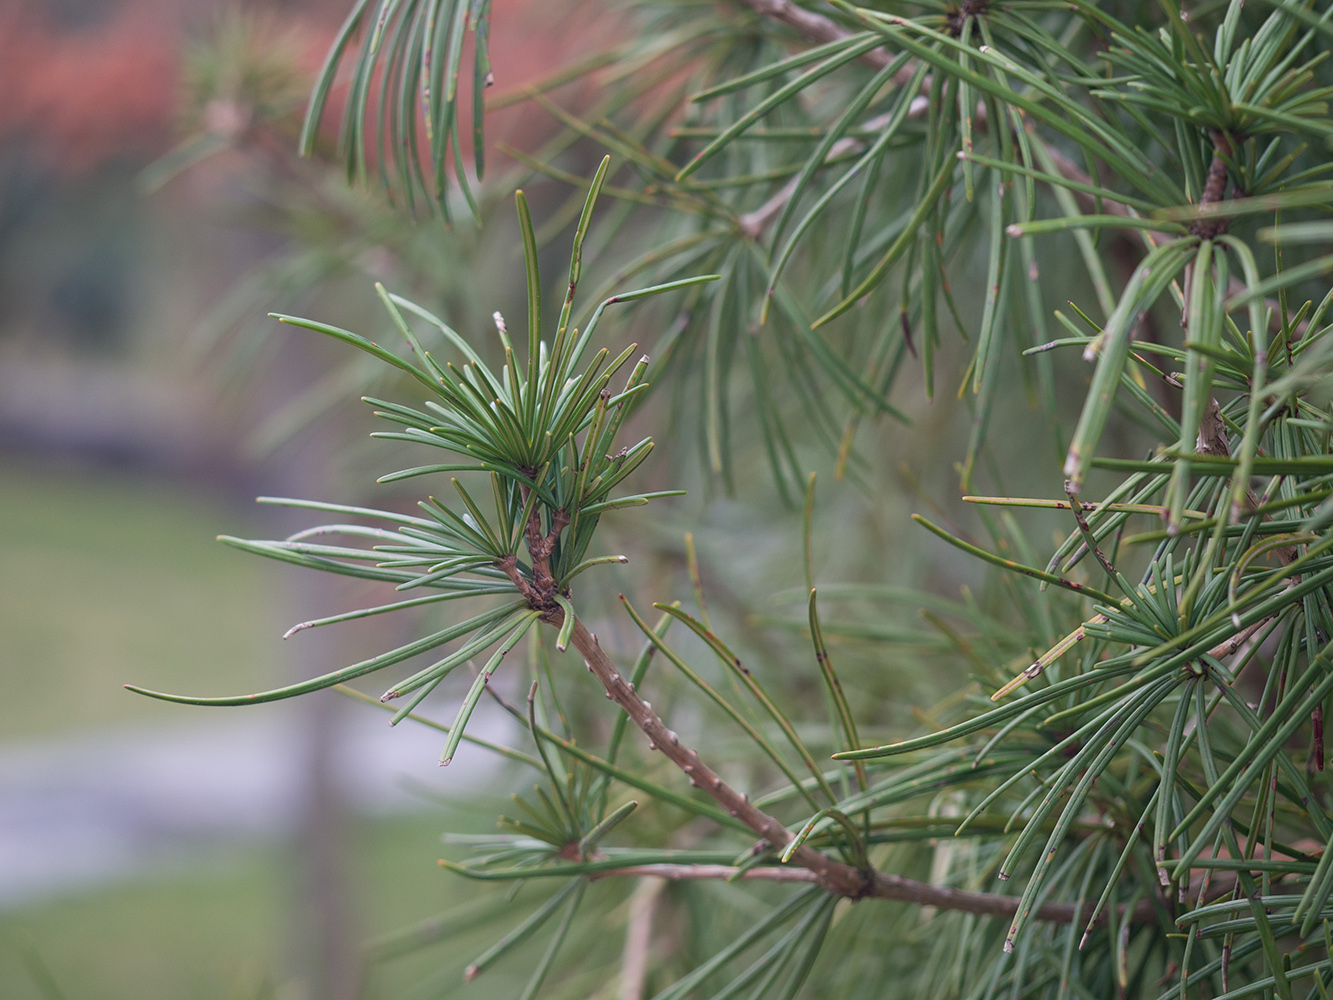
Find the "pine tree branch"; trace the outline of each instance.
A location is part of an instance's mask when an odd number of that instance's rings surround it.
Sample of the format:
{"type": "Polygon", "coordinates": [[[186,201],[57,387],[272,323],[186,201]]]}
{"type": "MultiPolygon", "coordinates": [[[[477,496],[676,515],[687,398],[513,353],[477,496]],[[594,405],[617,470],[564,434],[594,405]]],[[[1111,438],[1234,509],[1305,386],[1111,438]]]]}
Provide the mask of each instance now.
{"type": "MultiPolygon", "coordinates": [[[[835,860],[803,843],[792,856],[792,867],[767,867],[744,870],[718,865],[649,865],[628,867],[596,875],[650,875],[672,879],[722,879],[735,877],[818,884],[832,893],[854,900],[874,897],[973,913],[1012,917],[1019,903],[1018,897],[969,891],[934,885],[901,876],[860,869],[835,860]]],[[[650,748],[662,752],[689,777],[692,785],[699,787],[778,852],[795,838],[783,823],[754,806],[747,797],[727,784],[655,714],[650,704],[627,682],[582,622],[576,619],[570,640],[607,693],[649,739],[650,748]]],[[[1033,915],[1043,921],[1068,923],[1092,913],[1092,906],[1047,903],[1033,915]]],[[[1143,900],[1130,914],[1134,923],[1155,920],[1155,903],[1143,900]]],[[[563,622],[563,612],[554,612],[542,619],[558,628],[563,622]]]]}
{"type": "MultiPolygon", "coordinates": [[[[783,848],[795,837],[780,821],[754,806],[745,795],[732,788],[702,760],[696,751],[685,746],[626,680],[601,648],[595,636],[576,618],[570,642],[582,655],[588,668],[603,686],[607,695],[625,710],[630,719],[649,739],[651,748],[661,751],[690,778],[691,784],[702,789],[724,808],[777,850],[783,848]]],[[[834,860],[807,845],[800,845],[791,861],[814,874],[814,880],[835,894],[856,899],[866,895],[873,881],[873,875],[834,860]]],[[[543,618],[557,627],[563,622],[563,612],[557,611],[543,618]]]]}
{"type": "Polygon", "coordinates": [[[629,914],[626,924],[626,938],[622,956],[618,1000],[641,1000],[645,996],[649,967],[649,957],[654,919],[664,882],[660,879],[649,879],[641,882],[629,899],[629,914]]]}
{"type": "MultiPolygon", "coordinates": [[[[1228,178],[1227,161],[1233,154],[1233,147],[1229,136],[1222,130],[1214,130],[1209,134],[1213,144],[1213,153],[1207,172],[1199,203],[1200,207],[1217,204],[1225,199],[1228,178]]],[[[1229,217],[1213,217],[1197,219],[1190,227],[1190,233],[1203,239],[1211,239],[1226,233],[1230,222],[1229,217]]]]}
{"type": "MultiPolygon", "coordinates": [[[[789,25],[811,43],[822,44],[847,38],[851,35],[827,17],[804,9],[787,0],[735,0],[757,13],[789,25]]],[[[739,223],[742,232],[751,239],[759,239],[767,227],[781,212],[794,193],[795,181],[788,184],[757,209],[742,216],[739,223]]],[[[1210,164],[1201,204],[1220,201],[1225,190],[1226,174],[1225,157],[1230,156],[1232,149],[1229,138],[1220,131],[1212,134],[1215,151],[1210,164]]],[[[1054,147],[1048,146],[1047,150],[1061,175],[1067,179],[1092,184],[1092,179],[1067,156],[1054,147]]],[[[860,62],[875,69],[884,68],[891,56],[880,47],[861,57],[860,62]]],[[[1099,210],[1110,214],[1129,216],[1127,206],[1103,196],[1099,210]]],[[[907,83],[915,71],[915,62],[909,62],[893,77],[896,85],[907,83]]],[[[848,152],[858,140],[845,138],[830,151],[830,159],[848,152]]],[[[1226,230],[1225,220],[1208,220],[1197,224],[1212,227],[1214,236],[1226,230]]],[[[910,112],[914,117],[924,113],[926,105],[923,97],[919,108],[915,103],[910,112]]],[[[1075,196],[1088,204],[1093,201],[1092,196],[1078,191],[1075,196]]],[[[1242,289],[1243,285],[1233,277],[1230,292],[1242,289]]],[[[1271,312],[1275,323],[1282,313],[1274,308],[1271,312]]],[[[929,90],[928,76],[922,83],[923,91],[929,90]]],[[[1129,239],[1125,233],[1117,242],[1123,244],[1129,239]]],[[[1297,331],[1302,337],[1306,329],[1303,324],[1297,331]]]]}
{"type": "MultiPolygon", "coordinates": [[[[758,208],[741,216],[738,221],[739,230],[748,238],[758,241],[768,227],[782,212],[795,194],[800,175],[792,179],[758,208]]],[[[866,141],[856,137],[844,137],[831,146],[822,165],[830,164],[850,154],[860,152],[866,148],[866,141]]],[[[913,99],[907,114],[909,119],[917,119],[924,116],[929,106],[928,98],[919,95],[913,99]]],[[[866,121],[862,127],[867,131],[874,132],[884,128],[892,116],[886,113],[866,121]]]]}
{"type": "MultiPolygon", "coordinates": [[[[807,41],[816,45],[845,40],[853,36],[829,18],[802,8],[787,0],[737,0],[758,14],[781,22],[795,29],[807,41]]],[[[793,179],[759,208],[742,216],[738,222],[742,233],[751,239],[758,240],[767,228],[781,213],[795,192],[797,177],[793,179]]],[[[839,140],[829,151],[825,161],[833,161],[847,154],[864,148],[865,143],[859,139],[850,137],[839,140]]],[[[883,69],[891,60],[889,53],[882,48],[877,48],[860,57],[859,62],[873,69],[883,69]]],[[[893,85],[904,86],[915,74],[917,64],[913,61],[905,64],[893,75],[893,85]]],[[[917,96],[909,111],[909,117],[917,118],[923,115],[929,106],[926,97],[917,96]]],[[[864,124],[871,131],[879,130],[890,119],[887,113],[864,124]]],[[[929,90],[929,76],[922,83],[922,92],[929,90]]]]}
{"type": "MultiPolygon", "coordinates": [[[[794,29],[807,41],[817,45],[846,40],[852,35],[826,16],[807,10],[788,0],[736,0],[760,15],[783,23],[794,29]]],[[[889,63],[891,57],[883,48],[877,48],[860,57],[859,62],[873,69],[881,69],[889,63]]],[[[894,77],[894,83],[900,85],[910,80],[915,68],[909,65],[903,67],[894,77]]]]}
{"type": "MultiPolygon", "coordinates": [[[[563,510],[555,512],[550,532],[543,532],[541,513],[535,507],[529,515],[524,532],[526,545],[530,558],[532,570],[532,583],[526,587],[521,583],[514,558],[509,557],[496,563],[518,586],[524,597],[528,598],[534,609],[547,611],[553,606],[556,587],[550,568],[550,559],[561,533],[570,521],[569,515],[563,510]]],[[[523,500],[526,505],[530,494],[528,487],[521,487],[523,500]]]]}
{"type": "MultiPolygon", "coordinates": [[[[872,885],[862,897],[898,901],[982,915],[1013,917],[1021,901],[1019,897],[969,891],[934,885],[892,874],[874,873],[872,885]]],[[[652,877],[676,881],[699,880],[749,880],[785,883],[822,884],[820,876],[807,869],[784,867],[761,867],[742,869],[724,865],[663,863],[632,866],[594,873],[588,877],[594,880],[609,877],[652,877]]],[[[1094,904],[1045,903],[1035,912],[1035,919],[1052,923],[1069,923],[1091,919],[1094,904]]],[[[1156,904],[1151,900],[1141,900],[1130,913],[1128,918],[1136,925],[1156,921],[1156,904]]],[[[1098,918],[1097,925],[1106,923],[1107,915],[1104,911],[1098,918]]]]}
{"type": "Polygon", "coordinates": [[[522,576],[517,567],[517,558],[512,554],[495,562],[496,567],[503,571],[522,596],[535,606],[540,603],[540,599],[536,596],[530,583],[522,576]]]}

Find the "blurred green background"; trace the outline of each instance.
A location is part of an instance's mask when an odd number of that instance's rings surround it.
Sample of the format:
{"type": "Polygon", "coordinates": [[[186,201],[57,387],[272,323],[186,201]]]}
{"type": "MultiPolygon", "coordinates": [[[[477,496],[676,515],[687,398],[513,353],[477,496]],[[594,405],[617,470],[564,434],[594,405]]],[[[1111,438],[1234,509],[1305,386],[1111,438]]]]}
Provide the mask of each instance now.
{"type": "MultiPolygon", "coordinates": [[[[52,783],[40,793],[11,773],[26,762],[50,772],[52,755],[69,770],[99,772],[98,746],[181,726],[168,710],[119,689],[127,678],[176,691],[196,688],[213,677],[228,689],[249,690],[272,681],[277,654],[269,568],[214,543],[219,525],[237,526],[240,512],[206,492],[164,479],[74,466],[56,467],[9,453],[0,484],[0,662],[5,664],[6,694],[0,706],[0,833],[7,868],[60,847],[41,843],[81,817],[96,824],[98,807],[114,813],[145,805],[133,791],[105,792],[86,807],[51,803],[52,783]],[[14,842],[25,833],[38,841],[28,852],[14,842]],[[58,753],[65,743],[80,748],[72,759],[58,753]]],[[[200,828],[155,862],[92,840],[84,848],[107,858],[72,855],[45,882],[8,878],[9,899],[0,895],[0,979],[5,997],[167,998],[284,995],[295,931],[290,913],[296,887],[291,854],[278,830],[261,828],[234,838],[200,828]],[[45,974],[61,992],[38,982],[45,974]]],[[[345,855],[359,938],[368,938],[427,917],[469,889],[433,870],[441,828],[468,828],[470,813],[424,805],[411,812],[354,819],[345,855]]],[[[417,980],[422,970],[409,964],[392,969],[406,982],[417,980]]],[[[173,752],[150,738],[145,754],[173,752]]]]}
{"type": "MultiPolygon", "coordinates": [[[[345,11],[340,2],[278,3],[244,14],[192,0],[21,0],[0,5],[0,363],[0,899],[0,993],[6,1000],[309,997],[346,993],[324,956],[330,948],[349,949],[354,968],[362,943],[456,905],[474,890],[437,870],[440,830],[492,829],[494,813],[445,804],[466,783],[435,768],[436,739],[390,731],[374,717],[375,763],[356,777],[343,742],[370,739],[369,711],[274,709],[234,715],[175,711],[122,690],[128,680],[165,690],[255,691],[309,668],[278,639],[307,604],[321,604],[292,576],[215,543],[217,533],[263,533],[279,523],[253,508],[256,493],[288,491],[312,470],[299,439],[273,453],[257,436],[291,386],[316,385],[326,369],[317,348],[288,357],[257,331],[259,318],[290,288],[311,288],[300,257],[291,227],[270,227],[280,174],[291,168],[257,128],[187,171],[153,174],[185,137],[215,126],[226,96],[245,97],[246,81],[215,81],[212,105],[192,106],[211,68],[277,53],[268,64],[288,71],[262,83],[279,103],[264,110],[279,139],[299,109],[292,100],[345,11]],[[407,771],[436,798],[405,790],[393,766],[407,771]]],[[[452,933],[458,947],[406,959],[366,974],[365,995],[398,995],[422,979],[458,983],[464,963],[491,942],[486,922],[452,933]]],[[[370,198],[344,197],[348,230],[379,211],[370,198]]],[[[501,970],[473,994],[507,996],[516,988],[501,970]]],[[[337,234],[320,233],[301,246],[337,248],[337,234]]],[[[341,637],[305,658],[345,654],[341,637]]]]}

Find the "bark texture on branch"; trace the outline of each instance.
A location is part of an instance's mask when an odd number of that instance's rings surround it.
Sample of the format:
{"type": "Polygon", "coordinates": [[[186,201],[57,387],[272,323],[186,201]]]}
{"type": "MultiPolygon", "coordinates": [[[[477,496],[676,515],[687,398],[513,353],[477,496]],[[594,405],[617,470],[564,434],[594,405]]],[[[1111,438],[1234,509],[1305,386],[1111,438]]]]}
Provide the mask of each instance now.
{"type": "MultiPolygon", "coordinates": [[[[970,891],[935,885],[892,874],[874,873],[869,890],[861,897],[898,901],[977,914],[1011,918],[1017,911],[1020,897],[970,891]]],[[[725,865],[695,864],[646,864],[599,872],[589,877],[595,880],[610,877],[651,877],[674,881],[715,880],[763,881],[785,883],[822,884],[820,876],[806,869],[787,867],[763,867],[740,869],[725,865]]],[[[1061,903],[1045,903],[1035,912],[1034,917],[1045,922],[1060,923],[1083,922],[1093,918],[1094,904],[1087,902],[1081,906],[1061,903]]],[[[1156,919],[1156,905],[1150,900],[1141,900],[1129,914],[1132,923],[1148,923],[1156,919]]],[[[1109,915],[1104,911],[1098,915],[1096,926],[1105,925],[1109,915]]]]}
{"type": "MultiPolygon", "coordinates": [[[[571,641],[608,694],[628,715],[631,721],[649,738],[651,748],[662,752],[699,787],[779,852],[794,836],[783,823],[754,806],[747,797],[729,786],[655,714],[651,706],[622,675],[581,621],[575,620],[571,641]]],[[[789,867],[760,867],[738,873],[741,879],[818,884],[830,892],[853,900],[875,898],[994,916],[1013,917],[1021,900],[1015,896],[984,893],[939,886],[894,874],[863,870],[833,859],[804,843],[794,854],[789,867]]],[[[652,876],[675,880],[722,879],[737,876],[738,870],[726,865],[635,865],[593,876],[652,876]]],[[[1066,923],[1092,917],[1092,905],[1046,903],[1033,914],[1037,920],[1066,923]]],[[[1128,916],[1135,923],[1155,920],[1155,903],[1143,900],[1128,916]]],[[[558,627],[564,619],[554,614],[547,620],[558,627]]],[[[1107,918],[1103,912],[1099,924],[1107,918]]]]}
{"type": "MultiPolygon", "coordinates": [[[[1221,130],[1214,130],[1211,134],[1214,149],[1207,173],[1199,204],[1203,206],[1217,204],[1225,199],[1228,176],[1226,161],[1232,154],[1233,149],[1229,137],[1221,130]]],[[[1224,217],[1199,219],[1190,228],[1191,233],[1203,239],[1212,239],[1226,233],[1231,219],[1224,217]]]]}
{"type": "MultiPolygon", "coordinates": [[[[754,806],[745,795],[732,788],[702,760],[696,751],[684,745],[621,674],[600,646],[597,639],[580,621],[575,620],[570,642],[579,652],[610,698],[625,710],[630,719],[649,739],[651,748],[661,751],[690,778],[691,784],[702,789],[724,808],[777,850],[784,848],[795,837],[783,823],[754,806]]],[[[792,862],[812,873],[815,881],[830,891],[854,899],[867,895],[872,883],[872,875],[832,859],[807,845],[801,845],[793,855],[792,862]]],[[[563,614],[551,614],[552,624],[559,625],[563,620],[563,614]]]]}

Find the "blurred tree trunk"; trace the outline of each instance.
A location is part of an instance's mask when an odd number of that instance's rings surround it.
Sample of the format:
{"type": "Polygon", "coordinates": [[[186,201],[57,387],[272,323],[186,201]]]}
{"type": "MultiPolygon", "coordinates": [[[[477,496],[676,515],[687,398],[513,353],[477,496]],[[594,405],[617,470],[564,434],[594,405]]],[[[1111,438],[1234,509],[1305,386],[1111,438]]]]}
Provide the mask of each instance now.
{"type": "MultiPolygon", "coordinates": [[[[345,742],[346,699],[328,690],[293,704],[302,770],[297,813],[290,846],[296,857],[292,897],[291,930],[295,967],[310,1000],[355,1000],[359,993],[360,974],[353,892],[349,883],[351,815],[340,754],[345,742]]],[[[334,416],[316,423],[280,450],[272,482],[280,496],[316,498],[336,495],[331,483],[336,443],[341,439],[340,422],[334,416]]],[[[325,629],[306,630],[300,641],[287,644],[287,673],[293,680],[318,675],[351,661],[338,633],[325,629]]],[[[282,610],[290,624],[325,615],[345,601],[346,586],[323,574],[293,574],[282,610]]],[[[300,391],[319,375],[317,361],[295,337],[284,344],[273,370],[269,398],[283,399],[300,391]]],[[[309,523],[301,511],[284,511],[280,521],[284,531],[295,532],[309,523]]]]}

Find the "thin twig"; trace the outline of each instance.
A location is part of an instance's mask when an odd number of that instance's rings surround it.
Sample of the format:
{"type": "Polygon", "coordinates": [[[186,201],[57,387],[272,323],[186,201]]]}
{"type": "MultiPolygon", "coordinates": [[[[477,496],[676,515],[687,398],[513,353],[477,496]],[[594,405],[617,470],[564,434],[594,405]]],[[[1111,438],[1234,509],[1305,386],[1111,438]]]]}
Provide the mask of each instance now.
{"type": "Polygon", "coordinates": [[[590,873],[587,878],[594,880],[610,877],[648,877],[674,881],[711,880],[753,880],[786,883],[801,883],[806,884],[818,881],[818,876],[805,868],[783,867],[761,867],[741,869],[727,865],[711,864],[685,864],[661,863],[629,866],[590,873]]]}
{"type": "Polygon", "coordinates": [[[530,514],[525,529],[525,542],[531,558],[532,568],[532,589],[540,600],[540,606],[533,604],[540,610],[548,610],[554,599],[556,591],[555,581],[551,572],[549,560],[562,531],[569,523],[570,517],[563,509],[554,513],[552,527],[548,533],[543,533],[541,514],[535,507],[530,514]]]}
{"type": "Polygon", "coordinates": [[[649,952],[652,942],[653,922],[659,898],[666,881],[659,877],[645,877],[630,896],[625,942],[621,966],[618,1000],[642,1000],[647,982],[649,952]]]}
{"type": "MultiPolygon", "coordinates": [[[[869,891],[862,897],[900,901],[984,915],[1012,917],[1021,901],[1019,897],[969,891],[934,885],[896,875],[876,873],[869,891]]],[[[632,866],[590,874],[589,879],[612,877],[652,877],[670,880],[752,880],[786,883],[821,883],[820,876],[808,870],[785,867],[761,867],[741,869],[725,865],[663,863],[632,866]]],[[[1054,923],[1070,923],[1092,917],[1092,905],[1046,903],[1035,912],[1036,919],[1054,923]]],[[[1133,923],[1148,923],[1156,920],[1156,904],[1150,900],[1139,901],[1129,916],[1133,923]]],[[[1099,915],[1098,924],[1106,923],[1107,913],[1099,915]]]]}
{"type": "MultiPolygon", "coordinates": [[[[1203,206],[1213,205],[1225,199],[1228,176],[1226,161],[1232,154],[1233,148],[1229,137],[1222,130],[1213,130],[1210,134],[1214,149],[1207,173],[1199,204],[1203,206]]],[[[1227,232],[1230,220],[1226,216],[1196,220],[1189,229],[1191,233],[1203,239],[1212,239],[1227,232]]]]}
{"type": "MultiPolygon", "coordinates": [[[[653,711],[649,702],[643,699],[625,679],[581,621],[575,620],[570,642],[582,655],[589,669],[603,686],[608,696],[624,709],[633,723],[648,737],[652,749],[660,750],[690,778],[692,784],[701,789],[778,851],[795,837],[780,821],[754,806],[745,795],[730,787],[691,749],[682,744],[677,734],[669,729],[653,711]]],[[[795,853],[791,861],[815,874],[817,882],[835,894],[860,899],[870,887],[872,877],[851,866],[837,862],[803,843],[795,853]]],[[[563,612],[553,612],[548,618],[557,627],[563,623],[563,612]]]]}
{"type": "Polygon", "coordinates": [[[531,585],[522,575],[517,568],[517,558],[513,555],[509,555],[499,560],[494,563],[513,583],[523,597],[531,603],[535,601],[534,592],[531,585]]]}
{"type": "MultiPolygon", "coordinates": [[[[1019,903],[1018,897],[968,891],[938,886],[897,875],[864,870],[836,861],[805,843],[792,854],[791,867],[761,867],[742,872],[729,866],[687,865],[652,865],[628,867],[597,875],[650,875],[673,879],[726,878],[735,877],[818,884],[832,893],[850,899],[879,898],[981,914],[1012,917],[1019,903]]],[[[604,686],[607,696],[624,709],[633,723],[648,737],[650,748],[661,751],[732,816],[744,823],[775,850],[781,851],[795,836],[780,821],[754,806],[745,795],[730,787],[653,712],[651,705],[628,683],[581,621],[575,620],[570,643],[583,655],[586,665],[604,686]]],[[[1067,923],[1091,915],[1090,907],[1079,908],[1068,904],[1047,903],[1033,914],[1038,920],[1067,923]]],[[[1146,901],[1137,906],[1129,917],[1137,923],[1154,919],[1153,904],[1146,901]]],[[[562,624],[563,615],[557,611],[547,619],[557,628],[562,624]]]]}
{"type": "MultiPolygon", "coordinates": [[[[738,0],[762,16],[782,22],[795,29],[806,41],[817,44],[846,40],[853,36],[829,18],[805,9],[787,0],[738,0]]],[[[742,233],[751,239],[759,239],[767,227],[783,210],[795,192],[797,178],[793,179],[757,209],[742,216],[738,222],[742,233]]],[[[864,148],[865,144],[861,139],[846,137],[833,144],[825,160],[831,161],[864,148]]],[[[875,48],[857,60],[864,65],[877,70],[884,68],[892,58],[884,48],[875,48]]],[[[892,81],[895,86],[904,86],[916,73],[915,62],[908,62],[895,73],[892,81]]],[[[921,117],[928,107],[927,98],[917,96],[909,110],[909,117],[921,117]]],[[[887,114],[866,122],[864,128],[873,131],[881,130],[890,118],[887,114]]],[[[928,78],[922,85],[925,90],[929,83],[928,78]]]]}
{"type": "MultiPolygon", "coordinates": [[[[754,210],[744,214],[738,219],[738,226],[743,235],[753,240],[759,240],[769,225],[780,215],[796,192],[799,176],[792,178],[763,204],[754,210]]],[[[867,144],[863,139],[856,137],[844,137],[833,144],[824,158],[824,165],[835,162],[845,156],[865,150],[867,144]]],[[[909,120],[923,117],[929,105],[927,97],[918,95],[912,101],[907,114],[909,120]]],[[[880,131],[889,121],[892,114],[886,113],[867,120],[861,127],[870,132],[880,131]]]]}
{"type": "MultiPolygon", "coordinates": [[[[819,45],[849,39],[851,34],[823,15],[807,10],[788,0],[737,0],[762,16],[784,23],[796,30],[806,41],[819,45]]],[[[859,62],[873,69],[881,69],[889,63],[891,57],[883,48],[876,48],[860,57],[859,62]]],[[[906,65],[894,76],[894,82],[899,85],[910,79],[914,71],[912,67],[906,65]]]]}
{"type": "Polygon", "coordinates": [[[1220,660],[1237,652],[1253,635],[1272,622],[1276,615],[1272,615],[1261,619],[1209,650],[1207,656],[1220,660]]]}
{"type": "Polygon", "coordinates": [[[1095,537],[1083,513],[1083,506],[1079,501],[1072,481],[1066,480],[1064,488],[1070,503],[1070,507],[1078,528],[1084,539],[1085,546],[1091,549],[1096,559],[1102,566],[1111,581],[1117,580],[1117,572],[1096,543],[1095,537]]]}
{"type": "MultiPolygon", "coordinates": [[[[1216,398],[1210,395],[1196,438],[1196,454],[1230,458],[1229,437],[1216,398]]],[[[1296,546],[1288,545],[1276,549],[1275,553],[1284,566],[1296,561],[1299,555],[1296,546]]],[[[1263,501],[1257,496],[1252,488],[1246,487],[1246,500],[1249,510],[1253,511],[1263,505],[1263,501]]],[[[1274,520],[1270,512],[1263,515],[1265,521],[1274,520]]],[[[1289,586],[1299,582],[1300,575],[1292,578],[1289,586]]]]}
{"type": "MultiPolygon", "coordinates": [[[[1214,397],[1210,395],[1197,433],[1195,450],[1198,455],[1230,457],[1229,439],[1224,421],[1221,416],[1219,405],[1214,397]]],[[[1259,505],[1251,490],[1250,497],[1255,507],[1259,505]]]]}

